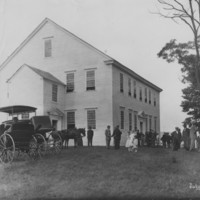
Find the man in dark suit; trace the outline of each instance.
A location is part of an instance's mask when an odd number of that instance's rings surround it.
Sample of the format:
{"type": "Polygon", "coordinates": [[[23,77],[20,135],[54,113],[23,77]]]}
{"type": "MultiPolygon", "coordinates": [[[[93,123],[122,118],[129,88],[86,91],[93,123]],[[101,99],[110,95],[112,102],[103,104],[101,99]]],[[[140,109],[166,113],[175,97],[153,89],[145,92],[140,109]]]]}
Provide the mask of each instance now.
{"type": "Polygon", "coordinates": [[[92,126],[89,126],[89,130],[87,132],[88,146],[88,147],[91,146],[92,148],[93,143],[92,145],[93,137],[94,133],[91,127],[92,126]]]}
{"type": "Polygon", "coordinates": [[[184,148],[187,150],[189,150],[190,146],[190,130],[191,129],[187,128],[187,124],[184,124],[183,126],[184,128],[182,132],[182,138],[184,142],[184,148]]]}
{"type": "Polygon", "coordinates": [[[117,125],[113,132],[112,137],[114,137],[114,143],[115,149],[119,149],[120,148],[120,144],[121,136],[122,132],[119,130],[119,125],[117,125]]]}
{"type": "Polygon", "coordinates": [[[171,137],[172,135],[172,139],[173,151],[178,151],[178,150],[180,147],[181,137],[181,133],[179,128],[177,127],[176,127],[174,132],[172,132],[171,137]]]}

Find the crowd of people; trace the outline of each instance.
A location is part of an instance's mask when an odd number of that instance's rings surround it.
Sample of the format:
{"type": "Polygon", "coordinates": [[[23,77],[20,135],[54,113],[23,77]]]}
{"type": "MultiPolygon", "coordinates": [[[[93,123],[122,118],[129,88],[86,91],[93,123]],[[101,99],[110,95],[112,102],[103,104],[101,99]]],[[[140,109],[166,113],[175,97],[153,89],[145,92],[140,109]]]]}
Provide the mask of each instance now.
{"type": "Polygon", "coordinates": [[[184,123],[182,132],[181,133],[181,129],[177,127],[176,126],[175,131],[172,132],[171,135],[168,133],[164,133],[161,139],[164,148],[170,148],[170,143],[172,146],[172,150],[175,151],[176,151],[181,148],[181,143],[187,151],[194,151],[196,148],[199,152],[200,150],[200,138],[199,129],[195,121],[192,121],[189,126],[189,129],[186,123],[185,125],[184,123]]]}
{"type": "MultiPolygon", "coordinates": [[[[160,139],[159,136],[155,131],[151,130],[150,131],[145,133],[145,134],[136,129],[127,133],[127,138],[125,146],[128,150],[130,152],[137,152],[139,147],[144,146],[150,147],[154,147],[162,145],[164,149],[165,148],[172,148],[173,151],[176,151],[181,148],[181,144],[187,151],[192,151],[196,149],[200,152],[200,133],[197,125],[195,122],[191,122],[191,123],[188,129],[187,124],[183,124],[183,128],[182,132],[181,129],[177,127],[175,129],[171,134],[168,132],[164,132],[164,133],[160,139]]],[[[120,146],[120,142],[122,133],[118,126],[115,127],[112,133],[111,134],[111,129],[110,125],[108,125],[105,131],[105,140],[106,148],[110,150],[111,144],[111,139],[113,136],[114,142],[114,148],[119,150],[120,146]]],[[[92,146],[92,142],[94,133],[90,126],[87,132],[88,146],[92,146]]]]}
{"type": "MultiPolygon", "coordinates": [[[[157,143],[157,138],[158,134],[152,130],[151,130],[145,134],[141,133],[136,127],[135,130],[127,132],[127,140],[125,145],[130,153],[132,151],[136,152],[138,151],[138,147],[140,147],[146,145],[149,147],[155,147],[157,143]]],[[[120,149],[120,144],[122,132],[121,131],[119,128],[119,125],[117,125],[114,129],[112,134],[110,125],[108,125],[105,131],[105,138],[106,148],[109,149],[110,149],[111,145],[111,139],[113,138],[114,145],[114,149],[120,149]]],[[[88,146],[92,146],[92,142],[94,133],[90,126],[87,132],[88,146]]]]}

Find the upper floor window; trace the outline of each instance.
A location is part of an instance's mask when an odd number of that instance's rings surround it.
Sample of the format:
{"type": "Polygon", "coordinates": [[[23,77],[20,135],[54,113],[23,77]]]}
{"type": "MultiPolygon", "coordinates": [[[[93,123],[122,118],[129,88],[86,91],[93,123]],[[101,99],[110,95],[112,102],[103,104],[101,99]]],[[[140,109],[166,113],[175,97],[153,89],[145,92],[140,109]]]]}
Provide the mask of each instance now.
{"type": "Polygon", "coordinates": [[[149,88],[149,104],[151,104],[151,90],[149,88]]]}
{"type": "Polygon", "coordinates": [[[73,92],[74,90],[74,73],[68,73],[66,77],[67,81],[66,79],[67,83],[67,87],[66,92],[73,92]]]}
{"type": "Polygon", "coordinates": [[[86,76],[87,80],[86,85],[86,90],[95,90],[95,71],[94,70],[90,70],[86,72],[86,76]]]}
{"type": "Polygon", "coordinates": [[[90,109],[92,110],[87,110],[87,122],[88,128],[91,127],[92,129],[96,129],[96,110],[94,109],[90,109]]]}
{"type": "Polygon", "coordinates": [[[44,42],[44,56],[47,57],[51,57],[52,55],[52,41],[49,37],[48,39],[45,39],[44,42]]]}
{"type": "Polygon", "coordinates": [[[134,98],[137,98],[137,84],[135,80],[134,83],[134,98]]]}
{"type": "Polygon", "coordinates": [[[154,93],[154,106],[156,106],[156,95],[154,93]]]}
{"type": "Polygon", "coordinates": [[[58,88],[59,87],[55,84],[52,84],[52,101],[57,102],[58,88]]]}
{"type": "Polygon", "coordinates": [[[124,74],[120,73],[120,92],[124,92],[124,80],[123,75],[124,74]]]}
{"type": "Polygon", "coordinates": [[[145,88],[145,103],[147,103],[147,88],[145,88]]]}
{"type": "Polygon", "coordinates": [[[131,80],[132,79],[128,78],[128,93],[130,97],[131,95],[131,80]]]}
{"type": "Polygon", "coordinates": [[[140,97],[139,98],[141,102],[142,100],[142,88],[140,86],[140,97]]]}

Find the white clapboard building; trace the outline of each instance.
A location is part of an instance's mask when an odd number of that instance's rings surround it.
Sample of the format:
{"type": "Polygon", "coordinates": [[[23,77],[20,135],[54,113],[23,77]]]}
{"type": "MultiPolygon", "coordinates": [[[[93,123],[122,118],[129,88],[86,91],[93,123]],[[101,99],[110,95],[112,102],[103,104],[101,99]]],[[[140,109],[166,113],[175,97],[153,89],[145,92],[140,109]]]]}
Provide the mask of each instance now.
{"type": "MultiPolygon", "coordinates": [[[[109,124],[112,129],[118,124],[123,133],[122,140],[122,145],[125,142],[127,131],[137,127],[140,131],[145,132],[151,129],[160,132],[160,96],[161,89],[152,83],[137,74],[131,70],[68,31],[51,20],[46,18],[39,25],[3,63],[0,67],[0,107],[12,105],[23,105],[32,106],[37,108],[37,115],[49,115],[53,125],[59,130],[76,126],[78,128],[88,128],[90,125],[94,130],[94,145],[105,145],[105,138],[104,131],[109,124]]],[[[0,122],[7,119],[6,114],[0,114],[0,122]]],[[[27,116],[25,112],[24,116],[27,116]]]]}

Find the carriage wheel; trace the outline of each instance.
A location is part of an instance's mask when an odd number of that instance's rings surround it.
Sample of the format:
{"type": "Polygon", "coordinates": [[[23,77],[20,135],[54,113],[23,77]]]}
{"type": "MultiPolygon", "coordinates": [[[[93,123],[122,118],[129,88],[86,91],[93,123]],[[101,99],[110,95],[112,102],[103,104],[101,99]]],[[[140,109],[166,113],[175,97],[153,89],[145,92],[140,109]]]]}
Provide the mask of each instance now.
{"type": "Polygon", "coordinates": [[[49,135],[48,140],[48,142],[51,149],[52,147],[52,149],[55,153],[59,153],[61,151],[62,147],[62,140],[60,136],[57,132],[53,132],[49,135]]]}
{"type": "Polygon", "coordinates": [[[34,136],[36,140],[38,145],[38,149],[41,156],[44,156],[46,154],[47,150],[47,143],[43,135],[42,135],[38,133],[34,135],[34,136]]]}
{"type": "Polygon", "coordinates": [[[4,134],[0,136],[0,161],[3,163],[11,163],[13,160],[15,152],[15,144],[13,138],[8,134],[4,133],[4,134]]]}
{"type": "Polygon", "coordinates": [[[33,135],[33,139],[30,141],[29,145],[29,149],[28,154],[30,157],[31,158],[35,160],[39,158],[41,156],[39,150],[38,152],[38,147],[37,140],[33,135]]]}

